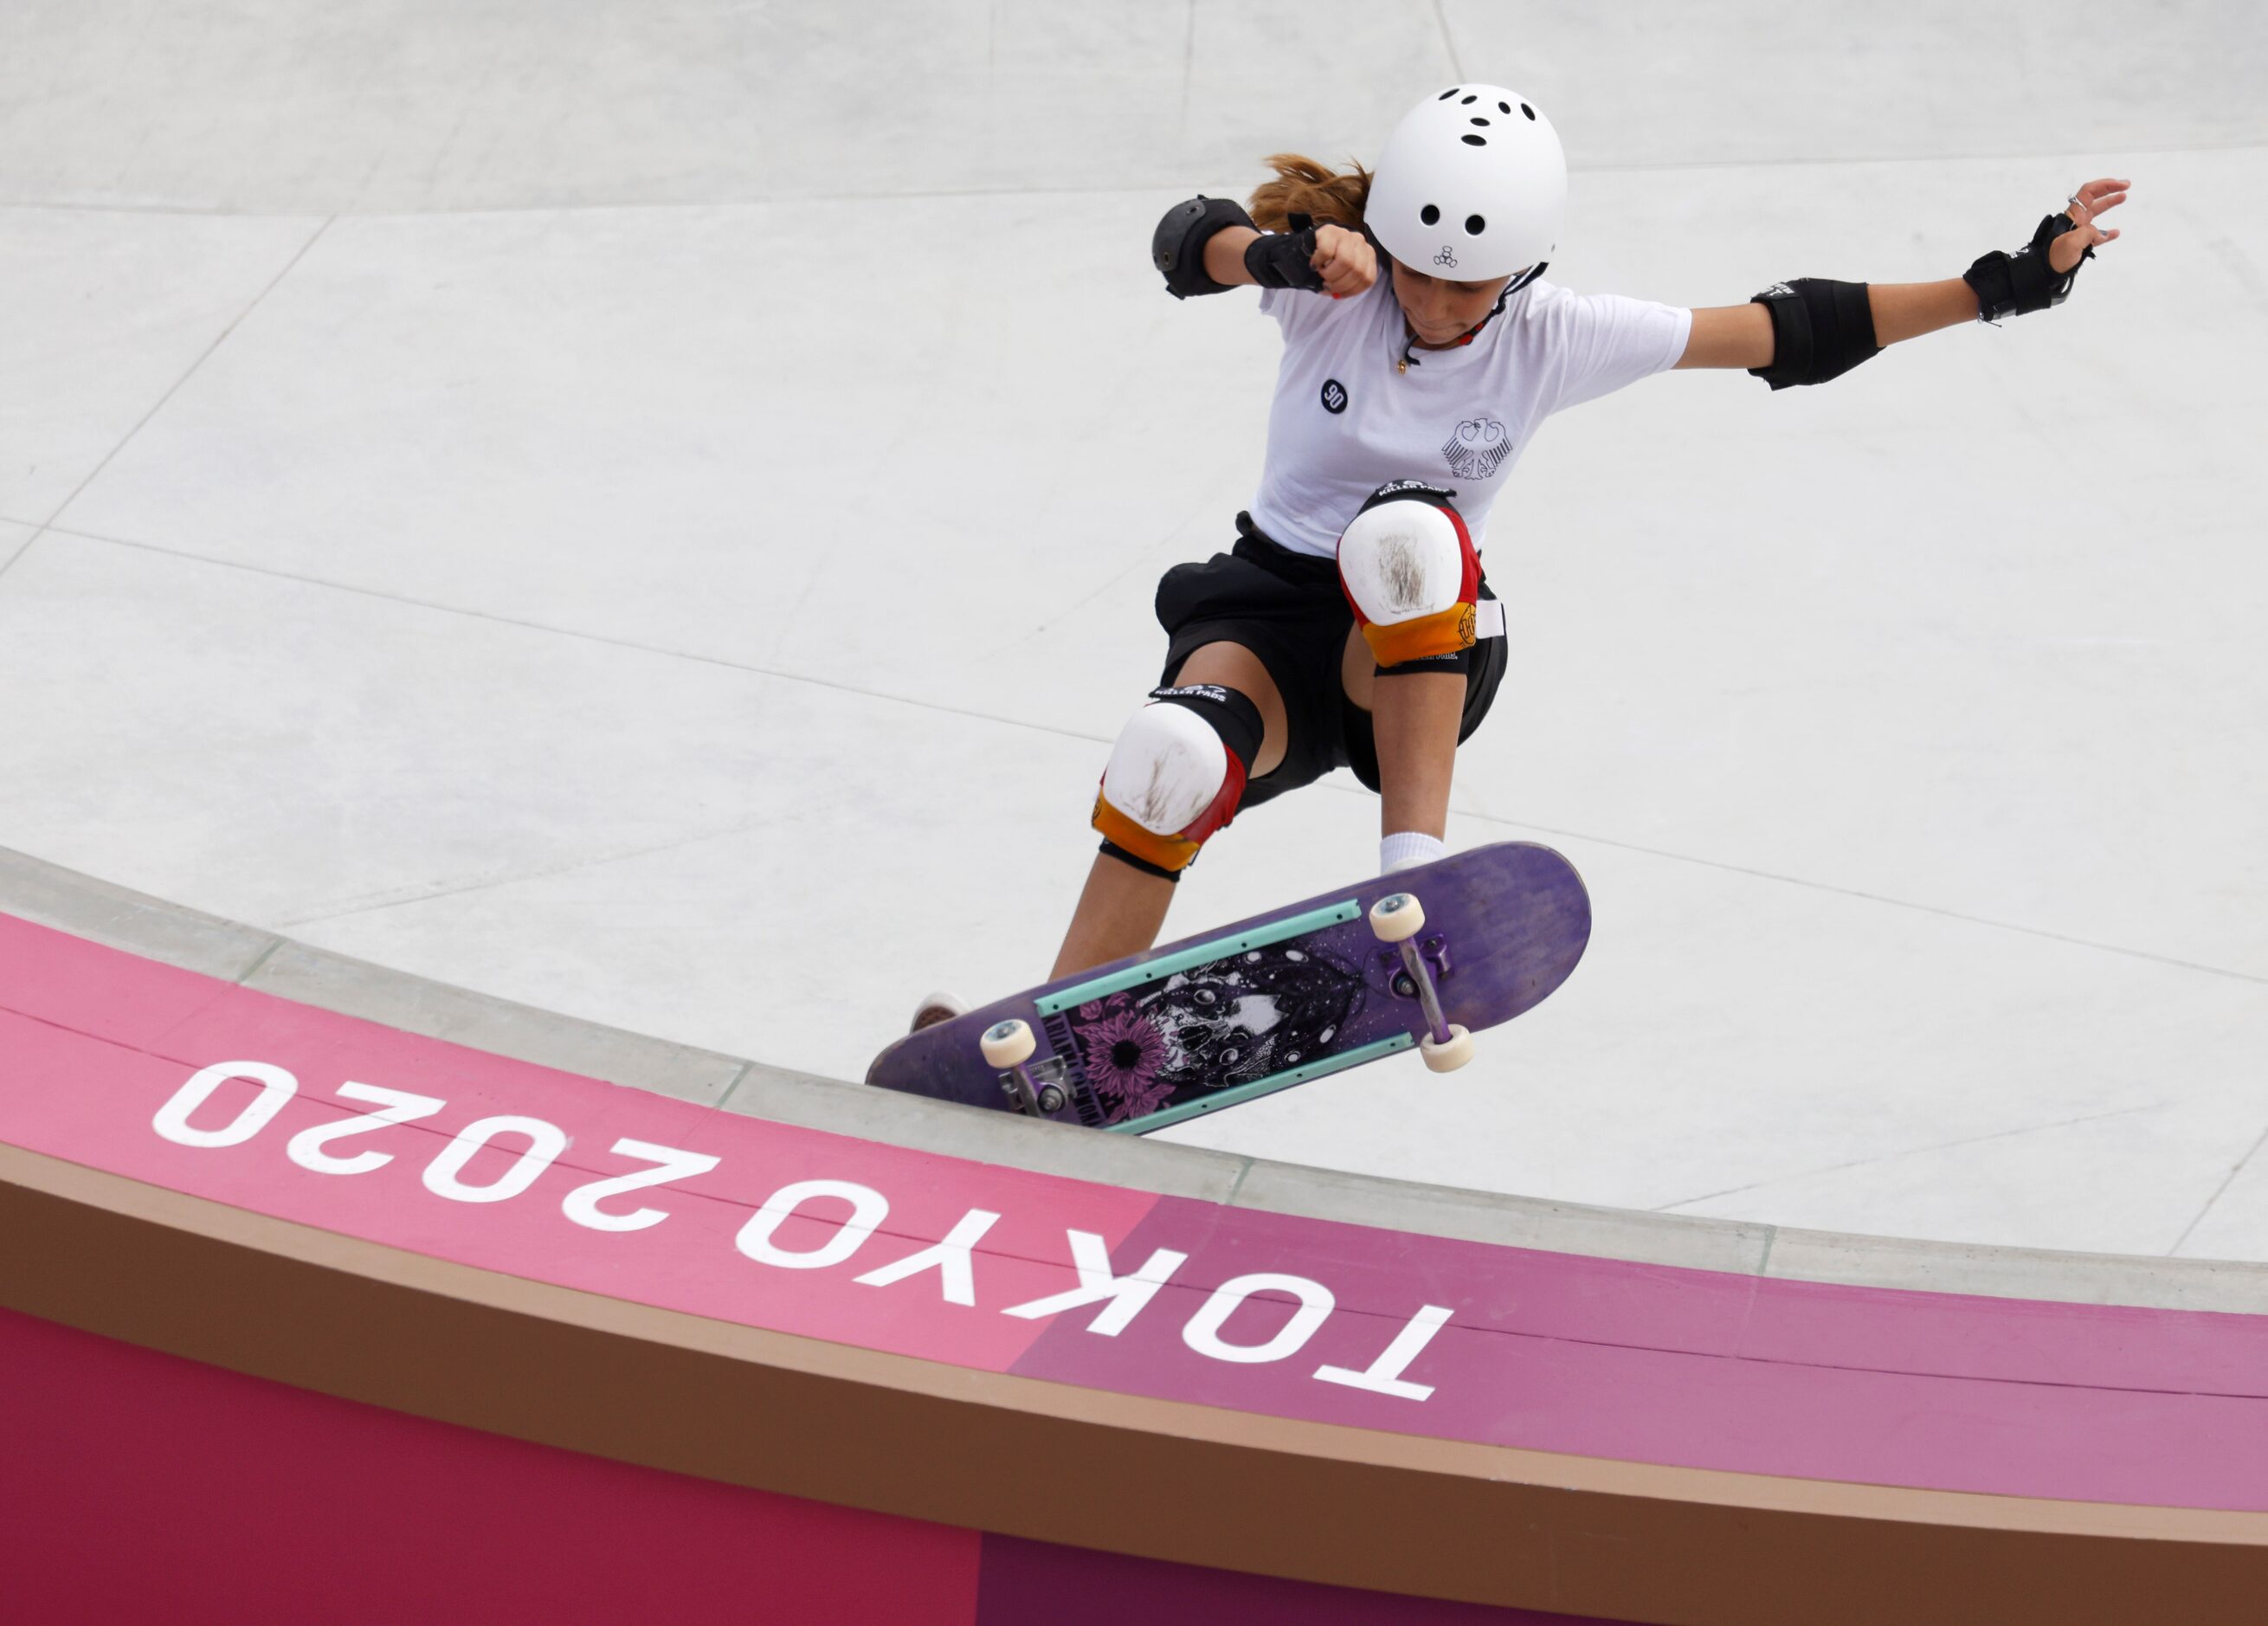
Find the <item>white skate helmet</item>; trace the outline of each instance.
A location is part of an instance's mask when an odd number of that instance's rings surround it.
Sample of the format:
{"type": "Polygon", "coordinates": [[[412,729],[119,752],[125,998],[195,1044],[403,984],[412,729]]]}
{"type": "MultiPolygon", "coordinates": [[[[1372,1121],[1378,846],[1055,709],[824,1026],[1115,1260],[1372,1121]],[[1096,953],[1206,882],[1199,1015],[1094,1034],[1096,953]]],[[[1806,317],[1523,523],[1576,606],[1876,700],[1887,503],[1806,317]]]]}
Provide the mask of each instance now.
{"type": "Polygon", "coordinates": [[[1567,182],[1564,152],[1551,124],[1515,91],[1491,85],[1466,84],[1451,87],[1414,107],[1396,126],[1378,159],[1363,220],[1393,257],[1423,273],[1462,282],[1481,282],[1529,268],[1531,282],[1554,254],[1564,212],[1567,182]]]}

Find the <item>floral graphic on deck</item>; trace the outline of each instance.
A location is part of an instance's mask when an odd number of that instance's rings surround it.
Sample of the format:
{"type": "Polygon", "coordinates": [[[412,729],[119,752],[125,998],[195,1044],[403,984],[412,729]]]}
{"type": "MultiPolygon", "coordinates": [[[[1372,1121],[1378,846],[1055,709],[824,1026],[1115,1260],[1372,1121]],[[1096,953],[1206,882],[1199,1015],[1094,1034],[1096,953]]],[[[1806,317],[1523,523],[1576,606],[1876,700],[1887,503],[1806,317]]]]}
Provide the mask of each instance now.
{"type": "Polygon", "coordinates": [[[1083,1027],[1079,1034],[1089,1080],[1114,1108],[1111,1118],[1138,1116],[1155,1109],[1172,1090],[1172,1083],[1159,1077],[1167,1060],[1168,1047],[1165,1035],[1141,1012],[1123,1009],[1083,1027]]]}
{"type": "Polygon", "coordinates": [[[1363,1004],[1361,968],[1315,950],[1286,945],[1238,954],[1177,972],[1137,992],[1121,992],[1080,1004],[1072,1032],[1086,1074],[1112,1123],[1143,1117],[1174,1104],[1257,1081],[1333,1053],[1342,1029],[1363,1004]]]}

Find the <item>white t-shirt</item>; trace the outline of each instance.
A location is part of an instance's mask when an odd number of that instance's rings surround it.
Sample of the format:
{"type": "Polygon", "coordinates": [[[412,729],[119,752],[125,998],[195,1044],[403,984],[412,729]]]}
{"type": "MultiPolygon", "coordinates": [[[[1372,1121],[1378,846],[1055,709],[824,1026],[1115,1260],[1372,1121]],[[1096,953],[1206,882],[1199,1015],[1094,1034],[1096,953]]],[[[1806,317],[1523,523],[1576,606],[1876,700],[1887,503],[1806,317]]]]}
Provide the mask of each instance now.
{"type": "Polygon", "coordinates": [[[1407,344],[1403,319],[1386,275],[1364,293],[1344,300],[1306,291],[1263,289],[1260,307],[1278,319],[1285,339],[1261,486],[1249,508],[1255,523],[1267,536],[1298,551],[1333,558],[1338,536],[1370,493],[1387,480],[1414,477],[1449,488],[1477,548],[1484,543],[1487,517],[1506,477],[1545,418],[1673,366],[1684,354],[1691,311],[1616,295],[1582,295],[1541,279],[1514,295],[1468,346],[1414,351],[1408,372],[1396,371],[1407,344]]]}

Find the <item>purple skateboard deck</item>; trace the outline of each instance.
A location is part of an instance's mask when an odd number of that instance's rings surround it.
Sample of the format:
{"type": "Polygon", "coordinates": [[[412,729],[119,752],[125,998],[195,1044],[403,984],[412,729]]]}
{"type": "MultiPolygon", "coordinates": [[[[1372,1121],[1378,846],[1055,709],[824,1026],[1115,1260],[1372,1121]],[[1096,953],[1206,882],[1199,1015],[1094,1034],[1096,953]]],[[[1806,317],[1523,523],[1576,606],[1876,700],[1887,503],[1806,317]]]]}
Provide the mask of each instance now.
{"type": "Polygon", "coordinates": [[[1430,1024],[1400,950],[1379,941],[1366,916],[1372,905],[1392,893],[1411,893],[1423,907],[1424,925],[1413,940],[1433,978],[1446,1020],[1474,1032],[1509,1021],[1564,983],[1585,951],[1590,930],[1589,899],[1579,875],[1562,855],[1541,845],[1500,842],[1384,877],[1370,878],[1295,905],[1001,999],[897,1040],[874,1060],[866,1083],[995,1110],[1020,1111],[1012,1079],[983,1059],[979,1036],[1011,1017],[1027,1023],[1037,1046],[1025,1070],[1061,1102],[1035,1114],[1094,1127],[1143,1134],[1415,1046],[1430,1024]]]}

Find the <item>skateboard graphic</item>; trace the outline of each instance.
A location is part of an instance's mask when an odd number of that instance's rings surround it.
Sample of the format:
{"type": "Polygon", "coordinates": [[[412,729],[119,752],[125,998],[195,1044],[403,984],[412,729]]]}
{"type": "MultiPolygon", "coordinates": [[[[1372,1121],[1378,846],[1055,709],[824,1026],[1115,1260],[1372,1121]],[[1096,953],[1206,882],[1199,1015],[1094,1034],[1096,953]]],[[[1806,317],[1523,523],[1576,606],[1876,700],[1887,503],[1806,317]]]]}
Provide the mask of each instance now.
{"type": "Polygon", "coordinates": [[[1582,957],[1591,931],[1588,893],[1567,860],[1543,845],[1513,842],[1488,845],[1385,877],[1377,877],[997,1001],[897,1039],[873,1062],[865,1082],[878,1087],[1099,1128],[1143,1134],[1414,1047],[1436,1072],[1460,1067],[1473,1054],[1475,1033],[1520,1016],[1561,986],[1582,957]]]}

